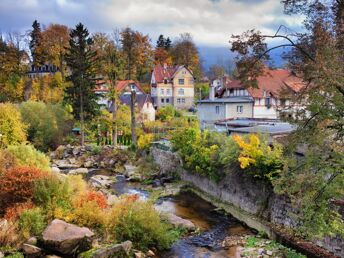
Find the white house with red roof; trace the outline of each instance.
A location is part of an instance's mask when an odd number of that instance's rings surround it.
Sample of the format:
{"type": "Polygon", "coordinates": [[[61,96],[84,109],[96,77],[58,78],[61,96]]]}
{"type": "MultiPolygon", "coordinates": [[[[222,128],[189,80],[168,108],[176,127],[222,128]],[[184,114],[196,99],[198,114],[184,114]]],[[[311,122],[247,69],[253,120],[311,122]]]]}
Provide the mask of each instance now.
{"type": "Polygon", "coordinates": [[[202,124],[213,123],[217,121],[232,119],[243,118],[274,119],[279,119],[282,113],[285,114],[289,111],[302,108],[296,104],[292,102],[293,96],[297,95],[305,85],[303,81],[293,73],[285,69],[270,69],[266,68],[263,74],[257,78],[257,88],[247,88],[242,85],[240,81],[236,80],[231,80],[226,77],[219,80],[214,80],[210,87],[210,91],[209,98],[198,102],[198,115],[202,124]]]}
{"type": "Polygon", "coordinates": [[[168,105],[172,105],[178,109],[186,109],[192,107],[194,104],[194,77],[192,71],[188,67],[184,66],[167,66],[166,64],[162,65],[158,64],[154,68],[152,72],[151,81],[151,95],[153,99],[154,105],[157,108],[168,105]]]}
{"type": "MultiPolygon", "coordinates": [[[[155,121],[155,113],[156,113],[151,96],[145,93],[139,82],[132,80],[122,80],[117,82],[116,87],[117,93],[121,102],[121,104],[126,105],[130,105],[131,101],[131,91],[134,90],[136,91],[136,105],[139,111],[138,117],[140,121],[155,121]]],[[[111,83],[101,80],[97,80],[97,87],[95,92],[101,96],[99,100],[98,99],[98,104],[102,105],[109,109],[110,112],[113,112],[110,109],[111,105],[111,101],[108,96],[109,91],[111,83]]]]}

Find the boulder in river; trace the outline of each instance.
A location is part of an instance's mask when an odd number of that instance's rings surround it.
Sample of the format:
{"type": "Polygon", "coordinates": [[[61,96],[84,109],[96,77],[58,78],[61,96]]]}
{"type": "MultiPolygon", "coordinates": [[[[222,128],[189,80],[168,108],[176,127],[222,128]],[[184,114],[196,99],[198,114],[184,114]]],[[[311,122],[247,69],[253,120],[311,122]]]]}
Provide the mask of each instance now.
{"type": "Polygon", "coordinates": [[[54,219],[48,226],[44,231],[42,235],[43,244],[45,248],[55,251],[65,255],[70,255],[84,251],[89,250],[94,236],[94,233],[85,227],[79,227],[75,225],[67,223],[64,221],[58,219],[54,219]]]}
{"type": "Polygon", "coordinates": [[[87,174],[88,173],[88,169],[86,168],[78,168],[76,169],[70,170],[68,174],[71,175],[83,174],[87,174]]]}
{"type": "Polygon", "coordinates": [[[89,180],[89,182],[93,187],[98,188],[110,188],[110,187],[115,181],[115,179],[111,177],[102,175],[94,175],[96,176],[92,176],[89,180]]]}
{"type": "Polygon", "coordinates": [[[186,229],[190,231],[192,231],[196,230],[196,227],[193,222],[190,221],[182,218],[172,213],[167,213],[166,216],[169,222],[170,223],[174,226],[177,227],[181,227],[186,229]]]}
{"type": "Polygon", "coordinates": [[[130,241],[125,241],[125,242],[104,247],[96,248],[98,249],[93,249],[79,255],[78,257],[82,258],[83,257],[94,258],[98,258],[119,257],[128,257],[132,248],[132,242],[130,241]]]}

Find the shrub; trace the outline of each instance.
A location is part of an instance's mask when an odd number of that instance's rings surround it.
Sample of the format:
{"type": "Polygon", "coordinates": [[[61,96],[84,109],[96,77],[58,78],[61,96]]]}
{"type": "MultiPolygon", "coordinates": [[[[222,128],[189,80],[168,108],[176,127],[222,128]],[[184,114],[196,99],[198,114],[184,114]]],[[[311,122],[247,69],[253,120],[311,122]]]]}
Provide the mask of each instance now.
{"type": "Polygon", "coordinates": [[[169,248],[175,239],[176,236],[169,226],[161,222],[159,215],[151,203],[147,202],[138,201],[136,196],[129,196],[122,199],[113,206],[109,218],[110,220],[109,225],[109,229],[117,241],[122,242],[120,241],[130,240],[134,243],[134,247],[140,250],[146,250],[152,247],[155,247],[160,250],[169,248]]]}
{"type": "Polygon", "coordinates": [[[0,103],[0,134],[2,135],[0,139],[0,148],[2,144],[6,146],[11,145],[19,144],[26,141],[26,127],[22,120],[21,114],[20,113],[13,104],[5,103],[0,103]]]}
{"type": "Polygon", "coordinates": [[[34,209],[29,209],[22,212],[19,219],[19,227],[24,237],[27,238],[31,236],[32,235],[37,236],[41,234],[47,224],[41,208],[32,208],[34,209]]]}
{"type": "Polygon", "coordinates": [[[37,150],[31,145],[28,145],[22,144],[20,145],[16,145],[8,146],[7,150],[16,158],[16,161],[19,166],[25,166],[38,168],[44,170],[48,170],[50,169],[49,164],[50,162],[48,157],[43,153],[37,150]]]}
{"type": "Polygon", "coordinates": [[[48,218],[53,218],[57,214],[61,214],[68,213],[71,207],[71,191],[69,187],[69,184],[67,180],[60,180],[57,176],[53,175],[49,175],[35,182],[34,194],[33,199],[36,204],[44,208],[44,210],[48,218]]]}
{"type": "Polygon", "coordinates": [[[266,178],[271,180],[280,173],[283,166],[283,162],[282,158],[283,150],[281,144],[274,143],[272,146],[268,145],[267,140],[261,138],[257,135],[251,134],[246,142],[240,135],[234,135],[233,138],[240,148],[240,154],[238,160],[242,169],[248,168],[250,166],[254,168],[252,172],[255,177],[262,178],[266,178]]]}
{"type": "Polygon", "coordinates": [[[97,205],[98,206],[103,209],[107,208],[107,200],[103,193],[91,190],[92,191],[87,191],[84,193],[80,194],[80,195],[76,201],[76,206],[83,206],[85,203],[90,202],[95,202],[97,205]]]}
{"type": "Polygon", "coordinates": [[[68,122],[68,113],[64,110],[62,106],[55,104],[46,104],[42,102],[29,101],[27,102],[23,102],[20,106],[20,111],[22,115],[24,121],[28,126],[28,138],[34,145],[36,147],[42,150],[47,150],[50,148],[55,148],[62,143],[63,137],[66,132],[70,130],[68,122]]]}
{"type": "Polygon", "coordinates": [[[11,221],[4,220],[0,220],[0,250],[1,248],[10,247],[14,248],[18,247],[21,241],[20,242],[20,237],[17,232],[17,228],[15,224],[11,221]]]}
{"type": "Polygon", "coordinates": [[[142,150],[147,149],[150,147],[151,141],[152,143],[154,139],[154,135],[152,134],[144,134],[140,135],[140,136],[138,140],[138,148],[142,150]]]}
{"type": "Polygon", "coordinates": [[[10,207],[6,209],[5,213],[4,218],[8,220],[13,220],[13,221],[17,220],[20,216],[22,212],[28,209],[30,209],[34,207],[34,204],[30,201],[23,203],[17,203],[10,207]]]}
{"type": "Polygon", "coordinates": [[[25,202],[31,199],[34,193],[34,183],[40,179],[46,174],[40,170],[36,168],[26,167],[16,167],[11,169],[4,172],[0,177],[0,183],[1,187],[0,190],[0,212],[2,212],[7,208],[13,206],[13,204],[21,202],[25,202]]]}
{"type": "Polygon", "coordinates": [[[159,108],[159,109],[156,116],[157,116],[157,119],[163,121],[169,121],[173,119],[175,117],[181,117],[181,113],[175,109],[172,105],[166,105],[166,106],[159,108]]]}
{"type": "Polygon", "coordinates": [[[0,175],[7,170],[17,165],[17,161],[14,155],[11,153],[6,149],[0,149],[0,175]]]}

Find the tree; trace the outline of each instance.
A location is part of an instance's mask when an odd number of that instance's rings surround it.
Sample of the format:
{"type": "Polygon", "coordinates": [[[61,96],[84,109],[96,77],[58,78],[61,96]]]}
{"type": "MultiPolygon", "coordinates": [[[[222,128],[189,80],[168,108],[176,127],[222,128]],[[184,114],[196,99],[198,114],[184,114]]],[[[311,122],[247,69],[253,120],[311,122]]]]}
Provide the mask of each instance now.
{"type": "Polygon", "coordinates": [[[344,69],[343,64],[344,56],[343,45],[344,25],[344,0],[338,0],[325,1],[320,0],[283,0],[285,11],[290,14],[303,14],[305,18],[304,22],[305,30],[300,33],[292,33],[282,25],[274,35],[265,35],[258,31],[252,30],[246,32],[241,35],[232,36],[232,50],[239,54],[237,65],[239,79],[248,87],[257,87],[256,79],[264,70],[265,62],[269,60],[269,52],[278,48],[287,47],[292,49],[285,57],[288,61],[288,67],[304,79],[306,85],[301,94],[293,101],[302,105],[304,108],[294,113],[292,121],[298,125],[298,130],[290,136],[288,148],[286,152],[287,161],[281,176],[274,183],[275,191],[288,194],[291,199],[302,211],[303,227],[300,228],[306,235],[315,237],[332,234],[339,234],[344,235],[344,224],[337,207],[333,203],[343,197],[344,173],[344,138],[344,69]],[[302,145],[307,146],[304,159],[296,159],[293,154],[296,147],[302,145]],[[265,39],[273,39],[284,40],[282,44],[269,48],[265,39]]]}
{"type": "Polygon", "coordinates": [[[67,26],[58,24],[50,24],[41,34],[42,39],[41,43],[42,47],[46,53],[46,57],[50,64],[57,66],[62,74],[63,79],[64,78],[65,70],[66,69],[65,64],[65,57],[69,44],[70,35],[69,34],[69,30],[67,26]]]}
{"type": "Polygon", "coordinates": [[[210,66],[208,71],[208,75],[210,79],[218,79],[223,77],[225,73],[225,70],[223,66],[216,64],[214,64],[210,66]]]}
{"type": "Polygon", "coordinates": [[[30,33],[31,40],[29,45],[32,57],[33,64],[36,66],[40,66],[40,65],[44,64],[46,56],[45,50],[42,44],[43,39],[40,24],[37,20],[35,20],[32,25],[32,30],[30,33]]]}
{"type": "Polygon", "coordinates": [[[110,39],[108,35],[101,33],[97,33],[93,36],[94,42],[94,48],[97,54],[97,73],[103,76],[110,86],[109,92],[108,96],[111,101],[112,121],[112,142],[115,146],[117,143],[117,129],[118,127],[116,123],[117,119],[117,104],[119,96],[116,88],[117,80],[124,79],[124,60],[123,55],[120,50],[118,44],[115,42],[117,35],[116,31],[114,31],[114,39],[110,39]]]}
{"type": "Polygon", "coordinates": [[[1,133],[0,142],[0,147],[11,145],[19,144],[26,141],[26,126],[23,122],[20,113],[13,104],[5,103],[0,103],[0,135],[1,133]]]}
{"type": "Polygon", "coordinates": [[[68,52],[66,58],[67,64],[71,70],[71,74],[68,78],[68,80],[73,83],[65,89],[65,102],[71,105],[73,109],[73,116],[80,121],[81,141],[81,145],[84,145],[85,141],[84,128],[84,124],[85,120],[89,120],[97,114],[99,110],[99,106],[96,101],[98,97],[94,90],[96,86],[95,81],[95,71],[94,67],[95,63],[95,52],[91,49],[93,42],[89,35],[87,28],[85,28],[83,24],[79,23],[70,33],[70,38],[68,52]]]}
{"type": "Polygon", "coordinates": [[[185,65],[189,67],[193,72],[196,78],[200,78],[201,74],[201,68],[199,54],[198,50],[191,36],[191,34],[187,33],[185,33],[180,35],[179,39],[176,40],[173,45],[171,50],[172,60],[173,58],[173,63],[180,65],[185,65]]]}
{"type": "Polygon", "coordinates": [[[160,35],[157,41],[156,47],[159,48],[164,48],[165,46],[165,40],[163,35],[160,35]]]}
{"type": "Polygon", "coordinates": [[[121,39],[122,49],[126,63],[127,70],[126,73],[127,73],[126,78],[129,79],[136,79],[140,81],[146,73],[150,72],[153,62],[153,57],[152,45],[151,47],[149,36],[133,30],[129,28],[125,28],[121,33],[121,39]]]}

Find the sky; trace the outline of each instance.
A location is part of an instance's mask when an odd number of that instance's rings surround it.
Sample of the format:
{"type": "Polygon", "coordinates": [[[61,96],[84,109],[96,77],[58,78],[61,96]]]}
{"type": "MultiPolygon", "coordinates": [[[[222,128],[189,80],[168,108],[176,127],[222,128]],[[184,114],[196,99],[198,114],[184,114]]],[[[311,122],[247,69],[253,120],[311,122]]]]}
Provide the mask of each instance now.
{"type": "Polygon", "coordinates": [[[283,14],[283,7],[278,0],[0,0],[0,31],[4,33],[9,32],[24,32],[31,27],[32,22],[36,19],[42,24],[59,23],[73,27],[81,21],[91,31],[111,32],[115,28],[122,28],[128,26],[145,34],[149,34],[154,44],[160,33],[170,37],[173,41],[180,33],[189,32],[200,49],[201,56],[207,63],[216,62],[217,56],[230,56],[228,42],[232,34],[240,34],[246,30],[254,28],[266,33],[274,33],[280,25],[284,25],[294,30],[299,30],[301,23],[301,18],[283,14]]]}

